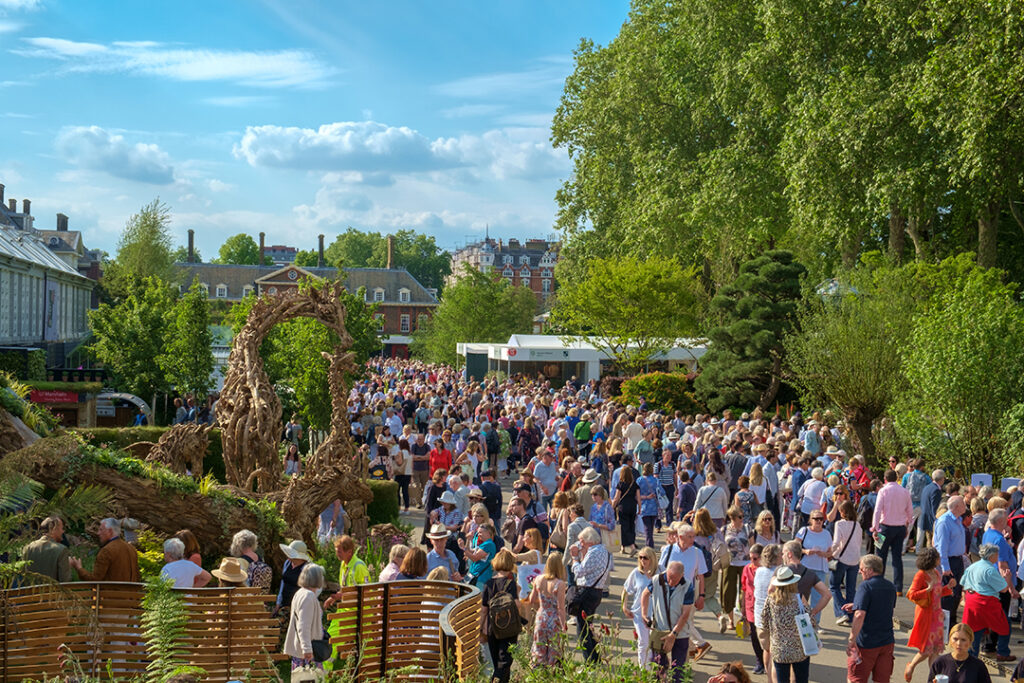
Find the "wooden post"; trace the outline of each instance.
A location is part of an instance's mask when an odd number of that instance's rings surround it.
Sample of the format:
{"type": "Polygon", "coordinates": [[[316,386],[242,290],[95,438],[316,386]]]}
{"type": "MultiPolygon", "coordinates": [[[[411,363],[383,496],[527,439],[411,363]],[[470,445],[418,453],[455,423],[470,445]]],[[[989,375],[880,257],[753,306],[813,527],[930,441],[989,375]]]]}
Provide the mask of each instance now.
{"type": "Polygon", "coordinates": [[[228,672],[230,678],[234,672],[234,655],[232,645],[232,609],[234,591],[229,590],[225,590],[224,594],[226,598],[227,636],[227,650],[228,672]]]}
{"type": "Polygon", "coordinates": [[[383,594],[381,625],[381,644],[380,667],[380,674],[382,678],[386,676],[386,669],[389,629],[387,628],[389,604],[389,591],[385,583],[383,594]]]}
{"type": "Polygon", "coordinates": [[[3,602],[2,606],[3,610],[3,640],[2,644],[3,668],[3,678],[1,679],[3,683],[7,683],[8,679],[7,666],[8,668],[8,632],[10,627],[9,618],[10,605],[9,596],[9,590],[4,590],[2,598],[3,602]]]}

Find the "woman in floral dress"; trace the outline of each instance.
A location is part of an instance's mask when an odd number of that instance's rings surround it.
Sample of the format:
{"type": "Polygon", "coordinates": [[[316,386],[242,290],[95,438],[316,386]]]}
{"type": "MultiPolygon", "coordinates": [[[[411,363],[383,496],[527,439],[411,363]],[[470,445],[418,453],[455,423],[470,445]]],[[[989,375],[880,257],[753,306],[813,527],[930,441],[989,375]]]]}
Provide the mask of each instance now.
{"type": "Polygon", "coordinates": [[[560,553],[554,551],[548,557],[543,574],[535,579],[529,601],[537,611],[535,620],[534,637],[531,652],[531,660],[534,665],[556,665],[559,659],[558,636],[566,631],[567,618],[566,613],[566,595],[567,587],[565,567],[560,553]]]}
{"type": "Polygon", "coordinates": [[[918,569],[906,597],[916,604],[914,623],[908,642],[908,647],[914,647],[919,650],[905,668],[905,681],[911,681],[917,664],[927,659],[930,666],[944,650],[944,619],[941,598],[952,594],[953,585],[943,585],[939,564],[939,553],[934,547],[925,547],[918,552],[916,563],[918,569]]]}

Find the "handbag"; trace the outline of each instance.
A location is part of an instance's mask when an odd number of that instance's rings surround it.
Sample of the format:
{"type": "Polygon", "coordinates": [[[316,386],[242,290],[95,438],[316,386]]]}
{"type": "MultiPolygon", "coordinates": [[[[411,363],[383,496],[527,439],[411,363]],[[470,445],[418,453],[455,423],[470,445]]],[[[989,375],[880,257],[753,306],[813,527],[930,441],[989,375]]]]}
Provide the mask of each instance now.
{"type": "MultiPolygon", "coordinates": [[[[851,530],[848,538],[839,554],[839,557],[843,555],[848,547],[856,530],[856,521],[851,528],[851,530]]],[[[830,560],[828,565],[830,570],[835,571],[837,567],[838,560],[834,558],[835,559],[830,560]]]]}
{"type": "MultiPolygon", "coordinates": [[[[559,530],[551,532],[549,539],[549,544],[557,548],[561,551],[565,551],[567,540],[567,535],[565,531],[559,530]]],[[[566,511],[563,511],[559,516],[556,524],[556,528],[559,526],[566,511]]]]}
{"type": "Polygon", "coordinates": [[[803,651],[806,656],[813,656],[820,652],[822,645],[810,616],[804,609],[803,602],[798,593],[795,597],[798,603],[799,608],[799,612],[794,618],[798,634],[800,638],[803,651]]]}
{"type": "MultiPolygon", "coordinates": [[[[662,653],[666,651],[664,640],[671,634],[671,630],[663,630],[653,628],[654,619],[652,618],[650,625],[649,648],[656,653],[662,653]]],[[[667,583],[664,577],[664,573],[659,573],[659,583],[662,588],[666,617],[666,623],[670,623],[671,619],[669,609],[669,603],[667,587],[667,583]]]]}
{"type": "MultiPolygon", "coordinates": [[[[311,644],[314,662],[324,662],[330,660],[332,656],[333,647],[329,641],[329,635],[325,623],[322,623],[323,630],[321,639],[312,639],[311,644]]],[[[324,621],[326,621],[326,615],[323,615],[324,621]]]]}
{"type": "Polygon", "coordinates": [[[612,552],[608,551],[608,557],[606,569],[598,579],[590,586],[583,586],[573,585],[568,588],[566,599],[566,612],[572,616],[582,618],[584,614],[593,615],[603,596],[601,589],[597,588],[610,568],[612,552]]]}
{"type": "Polygon", "coordinates": [[[291,683],[318,683],[325,680],[326,674],[324,670],[308,665],[303,665],[291,671],[290,679],[291,683]]]}
{"type": "Polygon", "coordinates": [[[659,509],[663,511],[667,509],[670,502],[667,496],[664,491],[664,488],[659,485],[658,487],[657,496],[658,505],[659,509]]]}

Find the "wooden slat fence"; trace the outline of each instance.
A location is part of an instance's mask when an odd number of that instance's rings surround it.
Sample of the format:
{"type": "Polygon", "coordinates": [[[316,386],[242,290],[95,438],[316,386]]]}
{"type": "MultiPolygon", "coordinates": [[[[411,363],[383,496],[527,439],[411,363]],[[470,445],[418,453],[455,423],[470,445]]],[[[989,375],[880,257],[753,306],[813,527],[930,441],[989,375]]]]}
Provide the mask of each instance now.
{"type": "MultiPolygon", "coordinates": [[[[131,583],[81,582],[0,591],[3,628],[0,656],[0,681],[7,683],[61,674],[59,648],[68,648],[85,674],[106,678],[109,671],[117,678],[142,674],[149,662],[142,633],[142,599],[145,586],[131,583]]],[[[250,588],[205,588],[181,591],[188,611],[185,641],[188,663],[206,669],[208,681],[224,681],[249,675],[258,679],[270,676],[278,641],[278,625],[266,607],[275,598],[250,588]]]]}
{"type": "Polygon", "coordinates": [[[481,592],[474,587],[450,582],[396,581],[345,588],[335,610],[328,618],[339,626],[339,634],[330,641],[336,645],[340,657],[345,658],[361,680],[371,680],[400,671],[403,680],[431,680],[443,677],[460,680],[475,674],[479,667],[479,659],[481,592]]]}

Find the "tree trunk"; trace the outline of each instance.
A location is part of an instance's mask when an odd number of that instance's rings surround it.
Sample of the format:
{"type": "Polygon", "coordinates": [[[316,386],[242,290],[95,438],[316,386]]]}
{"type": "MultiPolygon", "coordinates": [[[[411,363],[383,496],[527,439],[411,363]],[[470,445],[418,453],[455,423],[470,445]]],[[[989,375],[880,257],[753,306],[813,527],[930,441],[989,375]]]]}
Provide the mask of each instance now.
{"type": "Polygon", "coordinates": [[[978,246],[977,261],[979,266],[987,268],[996,266],[997,256],[998,223],[1000,212],[1000,203],[993,201],[979,208],[978,227],[978,246]]]}
{"type": "Polygon", "coordinates": [[[896,264],[901,263],[905,244],[905,236],[907,220],[897,204],[893,203],[890,208],[889,227],[889,252],[891,257],[896,264]]]}
{"type": "Polygon", "coordinates": [[[917,216],[912,214],[907,221],[907,232],[913,244],[915,253],[915,258],[920,261],[926,260],[928,256],[927,244],[922,230],[926,230],[930,221],[926,221],[921,225],[917,216]]]}
{"type": "Polygon", "coordinates": [[[762,393],[758,402],[758,406],[762,411],[766,411],[776,399],[781,383],[782,359],[780,354],[773,353],[774,358],[769,385],[762,393]]]}
{"type": "Polygon", "coordinates": [[[856,415],[848,420],[854,432],[860,448],[860,452],[868,461],[872,460],[875,453],[875,447],[872,434],[872,427],[873,421],[856,415]]]}

